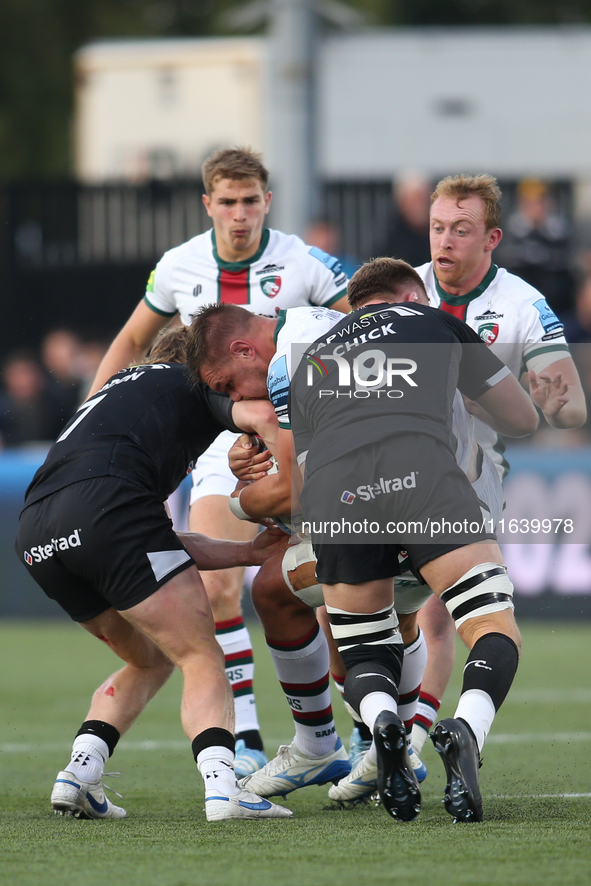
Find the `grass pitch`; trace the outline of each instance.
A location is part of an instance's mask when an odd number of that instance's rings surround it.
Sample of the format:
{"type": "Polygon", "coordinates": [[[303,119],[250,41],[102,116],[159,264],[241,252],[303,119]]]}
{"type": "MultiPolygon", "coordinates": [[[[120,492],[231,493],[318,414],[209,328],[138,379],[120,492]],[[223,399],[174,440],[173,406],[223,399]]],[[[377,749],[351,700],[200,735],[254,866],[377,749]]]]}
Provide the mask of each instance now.
{"type": "MultiPolygon", "coordinates": [[[[71,741],[85,714],[93,689],[115,669],[115,659],[107,649],[72,623],[0,623],[3,663],[0,685],[0,882],[17,886],[63,886],[112,883],[127,886],[218,886],[303,886],[332,883],[342,886],[384,886],[402,882],[460,886],[530,886],[587,886],[591,881],[591,747],[590,624],[523,624],[524,655],[512,692],[498,716],[485,749],[481,776],[485,823],[454,826],[442,806],[443,768],[429,742],[422,757],[431,771],[423,787],[423,810],[417,823],[399,824],[371,804],[342,810],[327,800],[327,787],[312,787],[293,793],[283,802],[295,811],[291,821],[206,823],[202,786],[179,721],[180,678],[175,674],[118,747],[110,766],[123,774],[111,783],[121,792],[129,817],[122,821],[82,821],[53,817],[48,801],[55,773],[67,764],[71,741]]],[[[294,735],[290,713],[279,689],[260,631],[253,625],[257,699],[268,755],[294,735]]],[[[452,716],[466,653],[458,647],[458,665],[440,715],[452,716]]],[[[339,732],[347,743],[351,725],[334,693],[339,732]]]]}

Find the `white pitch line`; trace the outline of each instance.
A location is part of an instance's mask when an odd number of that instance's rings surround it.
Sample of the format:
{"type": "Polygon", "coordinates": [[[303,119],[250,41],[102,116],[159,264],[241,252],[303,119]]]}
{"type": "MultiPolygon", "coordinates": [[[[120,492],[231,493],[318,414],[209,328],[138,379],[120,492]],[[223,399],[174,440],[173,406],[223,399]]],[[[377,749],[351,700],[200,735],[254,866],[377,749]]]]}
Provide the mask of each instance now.
{"type": "Polygon", "coordinates": [[[510,800],[533,799],[570,799],[591,798],[591,792],[587,793],[560,793],[552,794],[548,793],[544,794],[524,794],[500,795],[492,794],[485,798],[488,799],[510,800]]]}
{"type": "MultiPolygon", "coordinates": [[[[554,743],[567,743],[591,741],[591,732],[581,732],[579,733],[539,733],[517,734],[492,734],[487,739],[487,744],[517,744],[546,743],[550,745],[554,743]]],[[[154,740],[134,741],[122,740],[117,747],[117,751],[158,751],[163,750],[186,751],[190,746],[188,740],[154,740]]],[[[31,754],[67,751],[71,750],[71,744],[67,742],[54,742],[52,743],[6,743],[0,745],[0,753],[10,754],[27,753],[31,754]]],[[[280,743],[281,739],[268,738],[269,746],[280,743]]]]}
{"type": "Polygon", "coordinates": [[[506,703],[514,702],[515,703],[533,702],[540,703],[556,703],[591,702],[591,688],[586,687],[582,688],[571,687],[563,689],[546,689],[542,688],[534,689],[523,689],[513,688],[507,697],[506,703]]]}
{"type": "Polygon", "coordinates": [[[518,734],[492,734],[487,737],[486,744],[505,744],[509,743],[518,744],[541,743],[562,743],[585,742],[591,740],[591,732],[581,732],[577,733],[540,733],[518,734]]]}

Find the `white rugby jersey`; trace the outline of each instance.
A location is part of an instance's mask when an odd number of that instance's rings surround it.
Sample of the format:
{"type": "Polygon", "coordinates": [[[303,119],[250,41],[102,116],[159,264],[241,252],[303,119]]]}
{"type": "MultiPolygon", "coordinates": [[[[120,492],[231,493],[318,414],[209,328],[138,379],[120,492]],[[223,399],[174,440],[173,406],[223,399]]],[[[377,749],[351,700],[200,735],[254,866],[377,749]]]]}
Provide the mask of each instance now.
{"type": "Polygon", "coordinates": [[[255,255],[245,261],[225,262],[218,256],[214,229],[210,230],[166,252],[150,276],[144,300],[152,310],[164,316],[172,316],[178,312],[183,324],[189,325],[197,308],[208,304],[221,302],[237,304],[257,314],[276,316],[281,309],[299,305],[332,305],[345,295],[348,281],[338,260],[317,248],[306,245],[299,237],[264,228],[259,249],[255,255]]]}
{"type": "MultiPolygon", "coordinates": [[[[571,355],[563,332],[563,325],[540,292],[517,276],[493,264],[480,285],[464,296],[452,296],[442,290],[434,274],[433,262],[415,268],[425,283],[431,305],[442,309],[462,319],[478,333],[491,349],[509,368],[518,379],[530,368],[539,373],[556,361],[571,355]]],[[[509,466],[503,456],[504,446],[502,439],[488,426],[476,420],[476,439],[494,461],[501,476],[506,475],[509,466]]]]}
{"type": "Polygon", "coordinates": [[[276,352],[269,365],[267,379],[267,385],[271,402],[275,409],[280,428],[291,429],[288,408],[288,396],[291,379],[307,347],[330,330],[336,323],[343,319],[343,313],[325,308],[298,307],[280,312],[275,334],[276,352]]]}

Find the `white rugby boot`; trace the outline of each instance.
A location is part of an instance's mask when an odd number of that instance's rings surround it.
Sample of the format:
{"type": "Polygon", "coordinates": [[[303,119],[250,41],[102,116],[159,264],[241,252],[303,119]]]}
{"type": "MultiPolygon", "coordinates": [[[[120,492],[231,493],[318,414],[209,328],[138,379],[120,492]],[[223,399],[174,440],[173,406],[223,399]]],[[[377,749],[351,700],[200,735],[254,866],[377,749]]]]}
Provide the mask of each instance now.
{"type": "Polygon", "coordinates": [[[269,801],[246,790],[240,790],[240,792],[232,796],[212,795],[205,798],[205,808],[207,821],[225,821],[234,819],[256,819],[289,818],[293,815],[292,811],[269,801]]]}
{"type": "Polygon", "coordinates": [[[331,752],[320,757],[314,757],[304,754],[293,741],[289,746],[284,745],[279,747],[278,754],[261,769],[239,782],[240,788],[253,791],[261,797],[284,796],[298,788],[310,785],[322,785],[330,781],[336,782],[350,771],[350,760],[339,738],[335,747],[331,752]]]}
{"type": "MultiPolygon", "coordinates": [[[[83,819],[118,819],[126,817],[126,810],[113,804],[105,795],[105,786],[101,780],[91,783],[82,781],[67,770],[58,772],[51,795],[51,804],[56,815],[71,815],[76,818],[83,819]]],[[[118,776],[120,773],[104,773],[108,777],[118,776]]]]}
{"type": "Polygon", "coordinates": [[[331,800],[342,802],[356,802],[369,797],[377,790],[377,762],[368,759],[367,752],[350,773],[329,789],[328,796],[331,800]]]}

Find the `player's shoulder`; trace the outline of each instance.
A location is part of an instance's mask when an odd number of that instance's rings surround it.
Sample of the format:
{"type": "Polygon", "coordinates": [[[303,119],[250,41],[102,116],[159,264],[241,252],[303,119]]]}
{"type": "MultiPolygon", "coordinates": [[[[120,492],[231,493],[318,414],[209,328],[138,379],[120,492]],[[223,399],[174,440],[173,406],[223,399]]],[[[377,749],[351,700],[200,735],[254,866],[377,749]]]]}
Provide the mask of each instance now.
{"type": "Polygon", "coordinates": [[[173,266],[179,261],[185,260],[188,258],[213,258],[213,251],[212,230],[210,229],[166,251],[163,255],[159,262],[159,266],[173,266]]]}
{"type": "Polygon", "coordinates": [[[414,268],[414,269],[424,281],[433,277],[433,262],[430,261],[423,264],[414,268]]]}
{"type": "Polygon", "coordinates": [[[311,343],[340,321],[344,315],[340,312],[319,306],[306,305],[290,308],[282,312],[279,320],[282,324],[277,336],[277,342],[282,344],[287,341],[292,342],[304,342],[311,343]]]}
{"type": "Polygon", "coordinates": [[[521,306],[534,305],[538,302],[545,301],[545,297],[541,292],[521,278],[505,269],[499,267],[495,276],[489,288],[483,295],[492,294],[501,299],[521,306]]]}
{"type": "Polygon", "coordinates": [[[298,236],[294,234],[288,234],[269,228],[269,241],[262,258],[272,257],[275,259],[279,257],[292,258],[299,261],[300,265],[312,271],[318,270],[322,267],[332,272],[335,276],[341,273],[340,262],[338,258],[327,253],[315,246],[307,244],[298,236]]]}
{"type": "Polygon", "coordinates": [[[303,240],[295,234],[285,234],[284,232],[270,228],[268,231],[268,242],[263,254],[262,258],[266,259],[271,256],[275,257],[288,257],[290,256],[299,257],[306,254],[307,248],[303,240]]]}

